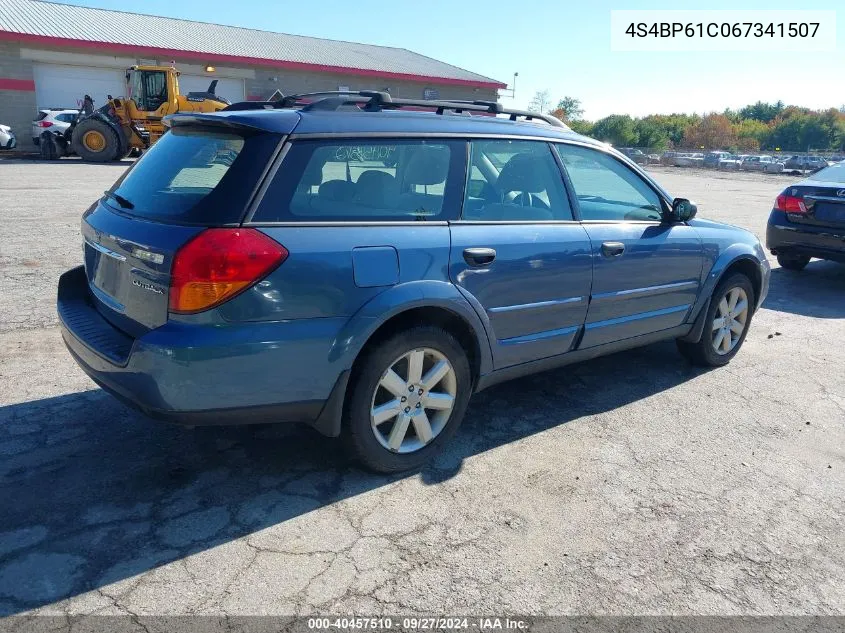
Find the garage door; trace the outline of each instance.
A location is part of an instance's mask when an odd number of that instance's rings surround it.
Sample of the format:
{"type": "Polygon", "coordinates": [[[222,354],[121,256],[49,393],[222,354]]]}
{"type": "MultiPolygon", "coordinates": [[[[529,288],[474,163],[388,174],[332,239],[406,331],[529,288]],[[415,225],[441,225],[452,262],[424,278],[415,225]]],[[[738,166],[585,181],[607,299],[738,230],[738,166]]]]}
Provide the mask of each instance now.
{"type": "Polygon", "coordinates": [[[234,103],[244,100],[244,81],[241,79],[222,78],[210,76],[184,75],[180,75],[179,80],[180,93],[185,94],[192,92],[206,92],[212,80],[218,79],[216,94],[225,98],[234,103]]]}
{"type": "Polygon", "coordinates": [[[88,93],[94,100],[96,108],[105,104],[108,95],[123,96],[125,92],[125,71],[120,69],[46,64],[34,64],[34,73],[37,107],[42,108],[56,107],[67,108],[81,108],[83,96],[88,93]]]}

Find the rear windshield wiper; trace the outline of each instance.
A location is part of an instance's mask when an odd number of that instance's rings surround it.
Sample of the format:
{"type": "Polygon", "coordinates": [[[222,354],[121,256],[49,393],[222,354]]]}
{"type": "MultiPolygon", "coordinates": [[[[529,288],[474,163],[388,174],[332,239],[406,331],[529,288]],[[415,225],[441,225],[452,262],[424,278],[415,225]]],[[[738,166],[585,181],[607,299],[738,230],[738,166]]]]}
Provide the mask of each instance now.
{"type": "Polygon", "coordinates": [[[133,209],[135,205],[130,201],[124,197],[111,191],[106,190],[108,191],[104,191],[104,195],[108,197],[113,198],[122,208],[129,209],[133,209]]]}

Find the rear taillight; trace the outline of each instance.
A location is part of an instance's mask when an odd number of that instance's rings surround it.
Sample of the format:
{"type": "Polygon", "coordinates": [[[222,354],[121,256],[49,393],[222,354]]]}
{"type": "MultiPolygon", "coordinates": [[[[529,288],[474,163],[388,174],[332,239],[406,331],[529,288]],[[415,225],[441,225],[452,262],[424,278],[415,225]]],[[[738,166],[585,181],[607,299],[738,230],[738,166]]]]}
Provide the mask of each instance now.
{"type": "Polygon", "coordinates": [[[805,214],[807,213],[807,209],[802,198],[788,195],[786,194],[781,194],[776,198],[775,209],[781,211],[788,213],[805,214]]]}
{"type": "Polygon", "coordinates": [[[41,120],[36,123],[37,126],[43,128],[47,128],[52,126],[53,124],[52,122],[48,121],[41,120]]]}
{"type": "Polygon", "coordinates": [[[172,269],[169,302],[170,311],[178,313],[194,313],[209,309],[233,297],[257,282],[286,260],[288,253],[287,249],[266,235],[254,229],[245,228],[216,228],[205,230],[180,248],[175,255],[172,269]]]}

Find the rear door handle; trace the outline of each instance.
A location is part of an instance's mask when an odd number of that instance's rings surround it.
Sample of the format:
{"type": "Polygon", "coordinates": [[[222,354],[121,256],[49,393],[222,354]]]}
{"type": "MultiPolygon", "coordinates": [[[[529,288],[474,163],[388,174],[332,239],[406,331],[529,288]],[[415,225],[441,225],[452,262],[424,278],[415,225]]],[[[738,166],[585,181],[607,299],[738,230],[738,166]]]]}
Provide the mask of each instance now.
{"type": "Polygon", "coordinates": [[[608,258],[617,257],[623,254],[625,250],[625,245],[621,242],[603,242],[601,248],[601,252],[604,257],[608,258]]]}
{"type": "Polygon", "coordinates": [[[496,257],[496,251],[491,248],[478,248],[468,248],[464,249],[463,254],[464,259],[469,266],[484,266],[493,262],[496,257]]]}

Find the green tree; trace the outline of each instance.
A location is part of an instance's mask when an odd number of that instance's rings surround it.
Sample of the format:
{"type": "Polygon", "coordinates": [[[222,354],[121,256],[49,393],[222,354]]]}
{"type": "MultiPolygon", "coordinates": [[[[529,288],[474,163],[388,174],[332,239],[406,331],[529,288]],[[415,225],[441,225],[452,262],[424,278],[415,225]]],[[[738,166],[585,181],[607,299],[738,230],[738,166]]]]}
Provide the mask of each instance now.
{"type": "Polygon", "coordinates": [[[741,109],[738,114],[740,119],[753,119],[767,123],[771,122],[783,113],[785,106],[781,100],[773,104],[766,103],[759,101],[754,104],[747,106],[741,109]]]}
{"type": "Polygon", "coordinates": [[[682,144],[685,131],[691,125],[701,119],[697,115],[677,114],[667,115],[650,115],[643,118],[642,121],[653,124],[663,130],[667,136],[671,146],[678,147],[682,144]]]}
{"type": "Polygon", "coordinates": [[[593,127],[592,136],[597,139],[618,146],[629,146],[633,144],[637,141],[637,134],[635,128],[633,119],[627,115],[611,115],[596,122],[593,127]]]}
{"type": "Polygon", "coordinates": [[[742,119],[732,127],[737,138],[736,149],[744,151],[755,151],[761,148],[766,141],[770,133],[770,129],[768,125],[756,119],[742,119]]]}
{"type": "Polygon", "coordinates": [[[575,132],[587,136],[593,136],[594,124],[589,121],[580,119],[578,120],[573,120],[568,122],[569,127],[575,132]]]}
{"type": "Polygon", "coordinates": [[[566,96],[559,101],[556,108],[553,110],[552,114],[563,121],[566,122],[579,119],[583,114],[583,108],[579,99],[572,97],[566,96]]]}
{"type": "Polygon", "coordinates": [[[637,136],[636,146],[642,148],[651,148],[657,150],[663,150],[667,148],[669,144],[669,136],[665,129],[654,122],[643,119],[639,119],[634,122],[634,129],[637,136]]]}

